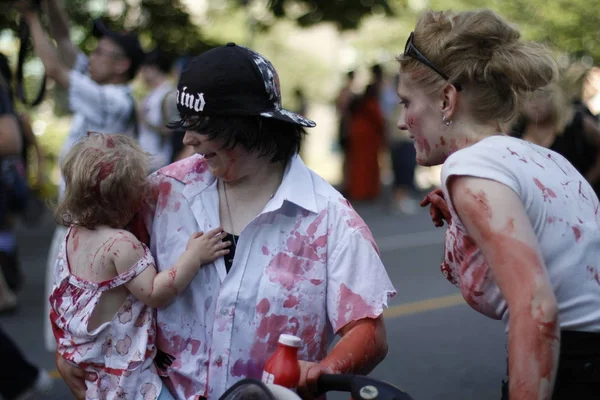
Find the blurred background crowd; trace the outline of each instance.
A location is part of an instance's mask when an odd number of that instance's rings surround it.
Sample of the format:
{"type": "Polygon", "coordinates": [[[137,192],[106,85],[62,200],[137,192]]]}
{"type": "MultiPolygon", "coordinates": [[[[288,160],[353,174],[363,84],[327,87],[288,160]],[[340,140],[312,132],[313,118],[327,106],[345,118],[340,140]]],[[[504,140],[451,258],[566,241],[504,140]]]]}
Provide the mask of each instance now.
{"type": "MultiPolygon", "coordinates": [[[[404,212],[415,210],[410,195],[412,189],[424,190],[436,184],[437,170],[415,168],[409,139],[394,128],[401,109],[395,96],[396,57],[419,12],[427,8],[455,8],[490,7],[513,20],[528,37],[548,44],[553,48],[563,71],[559,99],[553,102],[551,113],[566,109],[568,103],[584,107],[592,117],[600,112],[599,73],[593,62],[600,52],[595,26],[598,18],[586,15],[587,5],[575,1],[567,7],[560,2],[541,7],[542,2],[460,1],[407,0],[302,1],[234,0],[180,0],[169,2],[157,0],[65,0],[71,22],[73,39],[85,53],[93,49],[97,40],[92,33],[92,19],[102,17],[109,27],[123,27],[137,31],[144,50],[158,49],[148,59],[155,71],[142,70],[133,82],[134,92],[139,108],[143,108],[146,96],[164,80],[174,82],[190,57],[214,46],[232,41],[253,47],[271,59],[281,75],[284,106],[305,113],[319,123],[306,140],[302,155],[307,164],[328,180],[346,189],[349,198],[368,201],[379,198],[382,186],[394,188],[393,209],[404,212]],[[353,152],[352,141],[361,148],[365,162],[343,162],[362,153],[353,152]]],[[[69,129],[71,119],[64,91],[49,82],[46,99],[38,107],[28,108],[16,101],[17,111],[27,118],[31,127],[29,179],[43,198],[53,198],[57,195],[58,176],[57,157],[69,129]]],[[[0,49],[15,74],[19,47],[17,16],[9,9],[0,11],[0,49]]],[[[29,55],[24,66],[25,91],[32,97],[44,72],[40,60],[29,55]]],[[[175,139],[175,148],[164,142],[163,159],[182,149],[175,139]]]]}

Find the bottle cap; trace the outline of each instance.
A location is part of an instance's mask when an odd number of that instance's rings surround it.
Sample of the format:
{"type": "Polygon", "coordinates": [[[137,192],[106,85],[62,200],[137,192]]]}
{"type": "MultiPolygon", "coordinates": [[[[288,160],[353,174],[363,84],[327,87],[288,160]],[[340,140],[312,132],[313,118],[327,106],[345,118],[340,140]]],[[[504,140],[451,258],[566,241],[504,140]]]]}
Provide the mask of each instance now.
{"type": "Polygon", "coordinates": [[[302,340],[298,337],[292,335],[286,334],[281,334],[279,338],[279,343],[289,346],[294,347],[300,347],[302,343],[302,340]]]}

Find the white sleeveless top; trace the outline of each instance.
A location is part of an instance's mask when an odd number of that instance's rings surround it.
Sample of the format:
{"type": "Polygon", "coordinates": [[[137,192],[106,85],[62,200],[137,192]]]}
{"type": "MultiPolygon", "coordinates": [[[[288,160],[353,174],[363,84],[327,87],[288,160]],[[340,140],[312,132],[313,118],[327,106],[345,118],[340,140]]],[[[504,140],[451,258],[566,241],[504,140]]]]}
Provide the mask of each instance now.
{"type": "Polygon", "coordinates": [[[156,334],[155,311],[130,294],[112,320],[89,332],[88,322],[104,291],[124,285],[149,267],[154,268],[154,258],[144,245],[145,255],[126,272],[108,281],[97,283],[83,280],[70,273],[70,268],[66,252],[66,244],[71,232],[70,228],[62,245],[56,264],[54,286],[50,299],[50,317],[59,353],[67,360],[86,370],[97,374],[98,378],[95,382],[87,381],[86,400],[124,399],[139,400],[157,400],[162,388],[162,382],[156,371],[153,360],[156,353],[155,340],[156,334]]]}
{"type": "Polygon", "coordinates": [[[506,136],[492,136],[453,154],[444,163],[442,171],[442,186],[453,219],[446,232],[444,261],[442,271],[450,281],[458,286],[471,307],[489,317],[503,320],[508,331],[509,312],[507,304],[494,279],[481,252],[468,236],[450,200],[447,185],[448,178],[453,175],[463,175],[489,179],[499,182],[511,188],[520,198],[539,242],[541,252],[558,303],[560,328],[568,330],[600,332],[600,226],[599,201],[594,191],[584,178],[564,157],[550,150],[519,139],[506,136]]]}

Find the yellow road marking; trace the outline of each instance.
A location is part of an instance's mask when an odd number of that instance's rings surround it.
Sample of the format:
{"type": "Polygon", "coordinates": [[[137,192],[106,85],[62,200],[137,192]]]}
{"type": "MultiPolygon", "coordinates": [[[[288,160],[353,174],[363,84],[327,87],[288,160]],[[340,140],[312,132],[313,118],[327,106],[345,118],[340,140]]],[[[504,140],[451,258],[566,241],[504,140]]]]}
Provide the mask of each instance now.
{"type": "Polygon", "coordinates": [[[408,303],[390,307],[384,310],[384,318],[395,318],[408,315],[455,306],[462,304],[466,304],[461,294],[452,295],[428,299],[426,300],[408,303]]]}
{"type": "MultiPolygon", "coordinates": [[[[434,310],[442,309],[462,304],[466,304],[461,294],[452,295],[434,298],[390,307],[384,310],[384,318],[395,318],[414,314],[434,310]]],[[[49,372],[50,377],[54,379],[61,379],[60,375],[56,369],[49,372]]]]}

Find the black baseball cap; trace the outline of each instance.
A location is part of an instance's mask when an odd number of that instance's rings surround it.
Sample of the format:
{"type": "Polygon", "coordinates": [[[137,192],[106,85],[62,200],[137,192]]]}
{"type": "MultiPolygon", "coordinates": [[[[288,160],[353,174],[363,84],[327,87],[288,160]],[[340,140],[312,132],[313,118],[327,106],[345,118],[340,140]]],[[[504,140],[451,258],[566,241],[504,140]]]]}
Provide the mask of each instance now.
{"type": "Polygon", "coordinates": [[[93,35],[97,37],[107,37],[119,45],[123,50],[125,54],[130,60],[131,63],[129,73],[130,78],[134,77],[141,64],[144,59],[145,55],[138,38],[137,34],[129,31],[116,32],[107,28],[101,19],[95,19],[93,23],[93,35]]]}
{"type": "Polygon", "coordinates": [[[316,123],[298,114],[282,108],[280,86],[278,74],[272,64],[264,57],[251,49],[231,43],[226,45],[214,48],[193,59],[182,73],[179,81],[177,95],[177,106],[181,117],[198,116],[259,116],[276,119],[306,127],[315,127],[316,123]]]}

